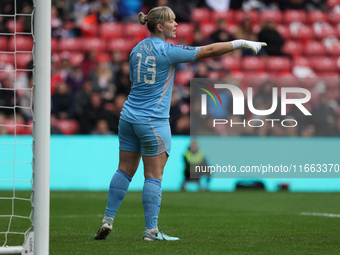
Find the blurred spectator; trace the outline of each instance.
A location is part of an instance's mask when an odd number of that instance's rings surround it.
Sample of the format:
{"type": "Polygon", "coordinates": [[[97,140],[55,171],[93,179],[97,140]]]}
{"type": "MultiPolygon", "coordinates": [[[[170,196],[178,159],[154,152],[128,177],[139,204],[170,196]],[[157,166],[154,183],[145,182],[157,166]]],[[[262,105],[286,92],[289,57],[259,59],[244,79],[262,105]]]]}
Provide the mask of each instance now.
{"type": "Polygon", "coordinates": [[[70,90],[66,83],[63,80],[56,85],[55,91],[52,97],[52,114],[56,114],[54,115],[59,119],[68,119],[72,118],[73,114],[73,100],[71,95],[70,90]]]}
{"type": "Polygon", "coordinates": [[[6,33],[6,34],[10,32],[7,26],[6,25],[6,20],[4,16],[0,16],[0,33],[6,33]]]}
{"type": "Polygon", "coordinates": [[[101,93],[103,99],[109,101],[113,99],[115,91],[113,74],[107,62],[100,62],[97,66],[95,70],[91,73],[90,78],[93,84],[93,86],[94,90],[101,93]]]}
{"type": "Polygon", "coordinates": [[[282,48],[285,42],[284,39],[277,30],[275,22],[271,20],[268,20],[263,22],[262,27],[258,35],[258,40],[262,42],[266,42],[267,43],[267,47],[262,48],[266,54],[272,56],[284,56],[288,55],[282,52],[282,48]]]}
{"type": "Polygon", "coordinates": [[[59,129],[58,125],[58,121],[57,117],[53,114],[51,114],[51,118],[50,122],[51,126],[51,134],[63,134],[61,130],[59,129]]]}
{"type": "Polygon", "coordinates": [[[74,5],[73,18],[77,26],[81,25],[84,21],[85,17],[90,14],[91,6],[89,2],[88,4],[88,0],[77,0],[75,4],[74,5]]]}
{"type": "MultiPolygon", "coordinates": [[[[249,17],[245,17],[238,26],[237,29],[234,34],[234,38],[237,39],[243,39],[253,41],[257,41],[257,34],[254,32],[252,22],[250,18],[249,17]]],[[[251,51],[244,49],[242,51],[242,55],[253,55],[251,51]]]]}
{"type": "Polygon", "coordinates": [[[314,137],[315,135],[315,126],[312,124],[310,124],[301,129],[300,134],[301,137],[314,137]]]}
{"type": "Polygon", "coordinates": [[[100,93],[96,92],[93,92],[90,97],[90,99],[89,103],[85,108],[82,115],[78,116],[82,134],[91,134],[94,130],[96,126],[98,120],[103,119],[107,120],[108,122],[110,119],[110,112],[105,109],[104,106],[102,98],[100,93]]]}
{"type": "Polygon", "coordinates": [[[72,17],[72,13],[71,15],[72,10],[73,12],[74,0],[71,1],[67,0],[52,0],[52,5],[56,7],[58,11],[60,19],[64,21],[69,21],[72,17]]]}
{"type": "Polygon", "coordinates": [[[292,9],[306,9],[306,4],[310,1],[304,0],[277,0],[276,2],[278,3],[281,10],[292,9]]]}
{"type": "Polygon", "coordinates": [[[118,73],[115,81],[116,87],[117,88],[116,91],[117,94],[125,94],[127,97],[131,89],[130,75],[129,70],[129,62],[127,61],[125,61],[121,63],[119,72],[118,73]]]}
{"type": "Polygon", "coordinates": [[[76,118],[78,118],[83,115],[86,108],[90,101],[90,98],[93,91],[93,85],[91,80],[87,79],[86,79],[82,82],[82,86],[75,96],[74,105],[74,113],[76,118]]]}
{"type": "Polygon", "coordinates": [[[205,38],[199,26],[196,26],[193,33],[193,41],[191,45],[194,46],[201,46],[209,44],[210,42],[209,40],[205,38]]]}
{"type": "Polygon", "coordinates": [[[216,11],[223,12],[228,10],[229,9],[231,0],[223,0],[225,1],[217,0],[205,0],[206,5],[211,9],[216,11]]]}
{"type": "Polygon", "coordinates": [[[12,19],[14,19],[10,16],[15,14],[14,5],[14,1],[12,0],[2,0],[1,2],[0,9],[0,13],[5,16],[3,16],[3,21],[5,25],[7,21],[12,19]]]}
{"type": "Polygon", "coordinates": [[[99,23],[110,22],[112,22],[116,20],[117,10],[116,2],[115,1],[107,0],[100,0],[96,2],[95,2],[93,6],[93,11],[97,14],[97,18],[99,23]]]}
{"type": "MultiPolygon", "coordinates": [[[[271,108],[273,103],[273,87],[275,87],[275,85],[272,81],[268,80],[267,79],[260,87],[253,99],[253,105],[255,109],[260,110],[267,110],[271,108]]],[[[276,110],[269,116],[277,119],[280,115],[281,109],[281,101],[279,97],[278,98],[276,110]]]]}
{"type": "Polygon", "coordinates": [[[181,135],[190,135],[190,119],[189,115],[185,114],[182,114],[177,121],[174,132],[174,134],[181,135]]]}
{"type": "Polygon", "coordinates": [[[32,120],[33,116],[32,108],[33,104],[33,87],[34,81],[32,76],[29,81],[29,86],[28,88],[23,90],[22,93],[19,98],[19,105],[21,106],[20,111],[20,112],[26,122],[32,120]]]}
{"type": "Polygon", "coordinates": [[[120,70],[120,66],[123,60],[122,59],[122,55],[120,51],[113,51],[111,54],[111,58],[109,62],[109,64],[110,68],[113,73],[113,75],[115,78],[120,70]]]}
{"type": "Polygon", "coordinates": [[[92,134],[95,135],[109,135],[113,134],[113,132],[109,130],[109,125],[107,120],[105,119],[99,119],[96,124],[94,131],[92,131],[92,134]]]}
{"type": "Polygon", "coordinates": [[[18,20],[23,22],[25,32],[33,32],[32,29],[32,18],[34,17],[28,14],[32,14],[33,10],[33,9],[32,5],[26,4],[23,8],[21,12],[21,13],[25,14],[25,16],[21,16],[17,17],[18,20]]]}
{"type": "Polygon", "coordinates": [[[290,110],[288,114],[289,118],[295,119],[298,123],[297,127],[298,131],[298,135],[301,136],[304,131],[306,135],[307,130],[304,129],[307,129],[312,123],[312,116],[308,116],[303,113],[296,105],[293,105],[290,110]]]}
{"type": "Polygon", "coordinates": [[[127,96],[124,94],[117,94],[114,99],[113,104],[113,108],[109,124],[111,130],[116,134],[118,134],[118,124],[120,116],[120,114],[126,100],[127,100],[127,96]]]}
{"type": "Polygon", "coordinates": [[[334,110],[329,104],[328,98],[327,94],[321,94],[317,103],[313,105],[312,114],[312,119],[313,123],[315,126],[315,130],[316,136],[334,136],[336,132],[337,118],[337,116],[334,110]]]}
{"type": "Polygon", "coordinates": [[[72,71],[72,66],[70,61],[71,55],[73,53],[67,52],[62,52],[60,56],[60,74],[64,81],[65,80],[66,80],[68,76],[72,71]]]}
{"type": "Polygon", "coordinates": [[[6,125],[6,115],[0,112],[0,135],[4,135],[8,134],[8,131],[5,125],[6,125]]]}
{"type": "Polygon", "coordinates": [[[147,11],[157,6],[168,6],[173,10],[176,15],[176,22],[190,22],[191,14],[192,9],[196,7],[199,1],[195,0],[189,0],[185,1],[179,0],[170,0],[172,1],[164,0],[144,0],[144,6],[148,9],[147,11]]]}
{"type": "Polygon", "coordinates": [[[1,80],[0,87],[0,113],[2,113],[6,115],[6,117],[9,117],[14,115],[15,100],[16,96],[16,91],[14,90],[13,83],[14,82],[12,78],[8,75],[4,75],[1,80]],[[8,107],[9,108],[4,108],[4,107],[8,107]]]}
{"type": "Polygon", "coordinates": [[[82,71],[85,78],[88,78],[91,72],[94,71],[97,65],[96,57],[97,53],[93,50],[89,50],[91,51],[86,52],[85,57],[81,65],[82,71]]]}
{"type": "Polygon", "coordinates": [[[60,38],[63,36],[64,32],[63,23],[59,16],[57,7],[56,6],[52,6],[51,9],[51,27],[52,37],[60,38]]]}
{"type": "Polygon", "coordinates": [[[234,39],[233,36],[232,36],[227,32],[226,27],[226,23],[225,19],[222,18],[217,21],[217,30],[210,35],[210,40],[213,42],[223,42],[230,41],[234,39]]]}
{"type": "Polygon", "coordinates": [[[84,78],[82,71],[80,67],[81,66],[73,66],[68,74],[66,78],[66,82],[69,87],[70,87],[71,91],[71,96],[74,98],[76,94],[82,86],[82,85],[84,78]]]}
{"type": "Polygon", "coordinates": [[[192,141],[187,151],[185,152],[184,157],[184,161],[185,165],[184,174],[185,179],[182,184],[181,189],[186,191],[186,187],[188,183],[193,182],[197,184],[200,191],[201,190],[202,190],[200,179],[203,175],[207,177],[207,186],[203,189],[208,191],[209,187],[210,178],[210,174],[209,172],[203,173],[205,172],[196,172],[195,169],[196,166],[203,170],[203,169],[208,170],[206,169],[208,165],[204,154],[199,150],[197,141],[193,140],[195,141],[192,141]]]}

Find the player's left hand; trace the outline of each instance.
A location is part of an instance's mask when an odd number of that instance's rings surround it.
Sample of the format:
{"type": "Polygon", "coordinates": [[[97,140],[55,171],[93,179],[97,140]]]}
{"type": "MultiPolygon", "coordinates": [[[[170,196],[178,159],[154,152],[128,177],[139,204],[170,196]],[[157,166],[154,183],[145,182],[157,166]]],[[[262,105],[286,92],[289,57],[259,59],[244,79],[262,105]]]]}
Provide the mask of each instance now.
{"type": "Polygon", "coordinates": [[[268,45],[264,42],[259,42],[253,41],[243,40],[242,44],[242,48],[244,49],[248,49],[252,51],[256,56],[259,51],[260,51],[262,47],[266,46],[268,45]]]}

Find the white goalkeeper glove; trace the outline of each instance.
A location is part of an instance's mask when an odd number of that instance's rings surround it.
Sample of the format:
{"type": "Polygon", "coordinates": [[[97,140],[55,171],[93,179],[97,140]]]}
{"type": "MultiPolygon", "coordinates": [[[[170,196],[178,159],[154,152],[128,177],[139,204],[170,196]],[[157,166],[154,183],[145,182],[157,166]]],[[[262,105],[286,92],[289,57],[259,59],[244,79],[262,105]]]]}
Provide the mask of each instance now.
{"type": "Polygon", "coordinates": [[[260,51],[263,46],[267,46],[268,45],[264,42],[260,42],[244,40],[235,40],[230,42],[232,43],[234,49],[248,49],[252,51],[255,55],[260,51]]]}

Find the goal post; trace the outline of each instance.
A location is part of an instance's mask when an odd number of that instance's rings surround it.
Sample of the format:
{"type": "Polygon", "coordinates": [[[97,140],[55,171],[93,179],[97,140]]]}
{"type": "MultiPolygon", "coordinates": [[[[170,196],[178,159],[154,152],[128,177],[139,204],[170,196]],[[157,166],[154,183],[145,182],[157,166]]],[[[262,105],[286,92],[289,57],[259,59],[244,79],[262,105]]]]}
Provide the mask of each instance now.
{"type": "Polygon", "coordinates": [[[50,172],[50,122],[51,100],[51,10],[51,1],[41,0],[34,0],[35,7],[34,22],[34,38],[35,42],[34,55],[34,77],[35,81],[34,100],[33,150],[33,208],[34,255],[45,255],[49,254],[49,226],[50,204],[50,184],[49,180],[50,172]]]}

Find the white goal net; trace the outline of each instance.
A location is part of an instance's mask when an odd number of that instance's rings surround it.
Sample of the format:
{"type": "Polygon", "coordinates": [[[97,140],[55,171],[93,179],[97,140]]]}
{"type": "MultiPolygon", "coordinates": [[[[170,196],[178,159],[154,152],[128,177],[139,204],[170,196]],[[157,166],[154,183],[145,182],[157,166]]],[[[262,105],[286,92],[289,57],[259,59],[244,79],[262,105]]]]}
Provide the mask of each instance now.
{"type": "MultiPolygon", "coordinates": [[[[42,66],[41,56],[47,53],[46,48],[44,53],[37,54],[36,47],[41,41],[37,40],[40,28],[35,25],[38,19],[42,20],[37,14],[37,4],[41,10],[41,0],[2,0],[0,6],[0,254],[48,254],[48,252],[36,252],[33,247],[36,243],[33,232],[43,225],[35,219],[37,214],[41,219],[41,211],[45,210],[49,215],[49,201],[46,205],[47,209],[38,205],[41,200],[41,188],[49,184],[40,185],[39,170],[35,166],[41,166],[41,158],[36,156],[36,147],[41,148],[40,138],[36,138],[37,129],[41,129],[41,120],[45,113],[45,120],[43,136],[49,135],[45,128],[49,126],[49,117],[46,119],[46,110],[41,114],[42,110],[37,110],[39,103],[34,94],[42,94],[38,89],[41,84],[41,78],[46,80],[46,75],[38,78],[36,69],[42,66]],[[35,111],[33,111],[33,101],[37,101],[34,105],[35,111]]],[[[46,24],[50,26],[50,13],[47,7],[46,24]]],[[[50,57],[46,57],[45,64],[50,61],[50,57]]],[[[46,36],[50,37],[50,32],[48,28],[46,36]]],[[[49,155],[49,141],[46,150],[49,155]]],[[[47,38],[47,47],[51,46],[48,39],[47,38]]],[[[45,167],[44,171],[49,171],[49,167],[45,167]]],[[[50,86],[48,81],[44,86],[50,86]]],[[[50,74],[48,70],[47,77],[50,74]]],[[[47,100],[49,103],[49,94],[47,100]]],[[[46,226],[46,218],[44,221],[46,226]]]]}

